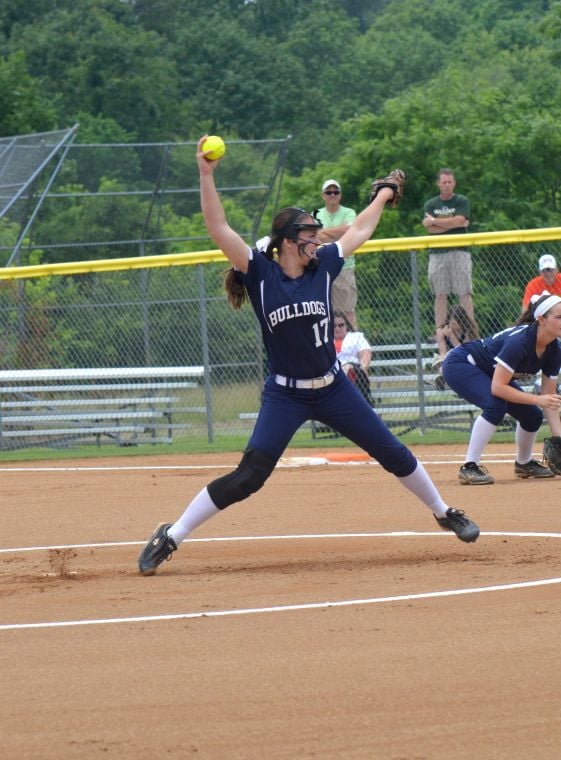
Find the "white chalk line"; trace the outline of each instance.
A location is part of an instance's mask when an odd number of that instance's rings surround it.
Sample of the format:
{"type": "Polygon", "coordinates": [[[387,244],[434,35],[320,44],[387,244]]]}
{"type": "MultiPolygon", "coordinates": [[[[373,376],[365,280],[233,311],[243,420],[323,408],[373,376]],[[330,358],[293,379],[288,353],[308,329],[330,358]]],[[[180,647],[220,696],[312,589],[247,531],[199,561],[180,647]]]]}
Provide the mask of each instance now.
{"type": "Polygon", "coordinates": [[[71,627],[101,625],[143,623],[221,617],[225,617],[313,610],[332,608],[410,601],[467,595],[536,587],[557,584],[561,583],[561,577],[548,579],[480,587],[381,597],[335,601],[328,601],[304,604],[284,605],[269,607],[221,610],[206,612],[196,612],[120,618],[113,618],[82,620],[0,625],[0,631],[71,627]]]}
{"type": "MultiPolygon", "coordinates": [[[[115,472],[138,471],[210,470],[217,469],[232,468],[236,466],[237,462],[232,463],[225,463],[185,465],[159,465],[85,466],[32,466],[0,467],[0,474],[20,473],[71,472],[115,472]]],[[[331,460],[327,457],[311,456],[307,457],[283,457],[276,467],[280,469],[319,465],[342,466],[381,466],[374,460],[357,460],[337,461],[331,460]]],[[[455,458],[437,459],[418,459],[424,465],[463,465],[465,457],[461,454],[456,453],[448,456],[455,458]]],[[[486,464],[504,464],[515,463],[514,455],[504,454],[498,454],[493,457],[484,455],[482,459],[486,464]]],[[[534,453],[534,457],[541,458],[541,453],[534,453]]]]}
{"type": "MultiPolygon", "coordinates": [[[[303,604],[197,612],[115,618],[7,624],[0,624],[0,631],[20,630],[118,624],[125,624],[236,616],[309,610],[410,601],[530,588],[561,583],[561,578],[544,579],[489,586],[382,597],[335,601],[326,601],[303,604]]],[[[431,536],[446,537],[451,535],[440,532],[421,532],[403,531],[386,533],[320,534],[305,534],[270,536],[260,536],[224,537],[200,539],[187,539],[187,542],[201,542],[310,539],[326,538],[381,537],[427,537],[431,536]]],[[[146,543],[137,541],[100,544],[79,544],[55,547],[29,547],[21,549],[0,550],[1,552],[34,551],[49,549],[108,547],[132,545],[146,543]]],[[[561,533],[525,532],[484,532],[481,536],[496,537],[561,538],[561,533]]]]}
{"type": "Polygon", "coordinates": [[[39,467],[35,466],[31,467],[4,467],[0,468],[0,473],[19,473],[24,472],[28,473],[61,472],[111,472],[153,470],[191,470],[218,469],[232,467],[236,467],[235,463],[224,464],[198,465],[151,465],[133,466],[129,465],[125,466],[59,466],[39,467]]]}
{"type": "MultiPolygon", "coordinates": [[[[415,531],[394,531],[392,532],[368,532],[346,533],[268,535],[260,536],[236,536],[197,538],[188,538],[182,543],[205,543],[251,541],[273,541],[294,540],[360,538],[407,537],[419,537],[456,538],[453,533],[440,531],[429,532],[415,531]]],[[[146,545],[146,540],[136,541],[104,542],[73,544],[4,548],[0,548],[0,554],[32,552],[53,550],[76,549],[109,548],[146,545]]],[[[516,532],[494,531],[482,531],[480,537],[554,538],[561,538],[561,533],[547,532],[534,532],[522,531],[516,532]]]]}

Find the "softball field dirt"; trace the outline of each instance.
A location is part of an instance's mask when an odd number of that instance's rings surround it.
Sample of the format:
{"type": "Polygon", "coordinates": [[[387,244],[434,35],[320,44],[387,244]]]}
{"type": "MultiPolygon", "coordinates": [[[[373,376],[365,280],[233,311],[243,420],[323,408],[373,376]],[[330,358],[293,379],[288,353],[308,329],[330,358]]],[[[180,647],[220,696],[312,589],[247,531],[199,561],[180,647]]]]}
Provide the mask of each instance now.
{"type": "Polygon", "coordinates": [[[398,760],[497,758],[561,758],[561,478],[539,482],[513,477],[514,444],[489,446],[485,463],[496,479],[493,486],[462,487],[456,478],[463,447],[417,447],[415,451],[451,506],[464,509],[483,531],[477,543],[467,545],[439,529],[430,512],[377,465],[349,449],[325,452],[290,450],[259,494],[228,509],[203,526],[151,578],[138,575],[137,555],[159,521],[173,522],[200,487],[237,464],[237,454],[0,464],[2,499],[0,569],[1,757],[9,759],[164,758],[234,759],[327,758],[398,760]]]}

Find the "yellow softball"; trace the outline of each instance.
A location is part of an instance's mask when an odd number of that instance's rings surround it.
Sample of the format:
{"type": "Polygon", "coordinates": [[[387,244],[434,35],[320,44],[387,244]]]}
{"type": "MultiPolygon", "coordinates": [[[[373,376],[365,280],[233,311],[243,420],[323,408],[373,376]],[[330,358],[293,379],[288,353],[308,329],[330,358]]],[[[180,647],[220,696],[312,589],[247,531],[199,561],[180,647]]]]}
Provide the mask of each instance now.
{"type": "Polygon", "coordinates": [[[222,158],[225,152],[226,148],[224,141],[218,136],[214,135],[207,137],[202,146],[203,153],[206,153],[206,158],[213,161],[222,158]]]}

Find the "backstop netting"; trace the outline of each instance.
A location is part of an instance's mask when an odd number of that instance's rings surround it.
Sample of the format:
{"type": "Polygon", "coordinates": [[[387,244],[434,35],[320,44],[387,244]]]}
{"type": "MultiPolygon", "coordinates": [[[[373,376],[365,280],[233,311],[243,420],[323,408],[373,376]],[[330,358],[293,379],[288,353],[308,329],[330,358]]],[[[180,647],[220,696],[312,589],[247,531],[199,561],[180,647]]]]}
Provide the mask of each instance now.
{"type": "MultiPolygon", "coordinates": [[[[197,142],[88,144],[77,142],[77,127],[65,132],[3,139],[0,143],[0,189],[3,211],[0,215],[0,266],[22,265],[163,254],[210,248],[210,243],[200,213],[197,164],[194,159],[197,142]]],[[[265,210],[273,208],[278,199],[289,138],[261,140],[231,140],[227,142],[228,159],[220,169],[219,190],[227,209],[235,204],[235,228],[251,243],[258,238],[265,210]]]]}

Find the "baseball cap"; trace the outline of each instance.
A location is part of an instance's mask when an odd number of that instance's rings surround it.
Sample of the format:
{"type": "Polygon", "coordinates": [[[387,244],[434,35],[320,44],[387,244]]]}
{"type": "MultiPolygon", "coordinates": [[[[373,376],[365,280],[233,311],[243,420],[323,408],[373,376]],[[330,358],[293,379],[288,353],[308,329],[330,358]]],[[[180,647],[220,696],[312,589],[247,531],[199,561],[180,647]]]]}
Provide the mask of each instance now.
{"type": "Polygon", "coordinates": [[[333,185],[338,189],[341,190],[341,188],[340,183],[333,179],[328,179],[330,180],[325,181],[322,186],[322,194],[329,187],[333,185]]]}
{"type": "Polygon", "coordinates": [[[557,269],[557,264],[554,256],[549,254],[543,254],[539,259],[539,270],[548,269],[557,269]]]}

